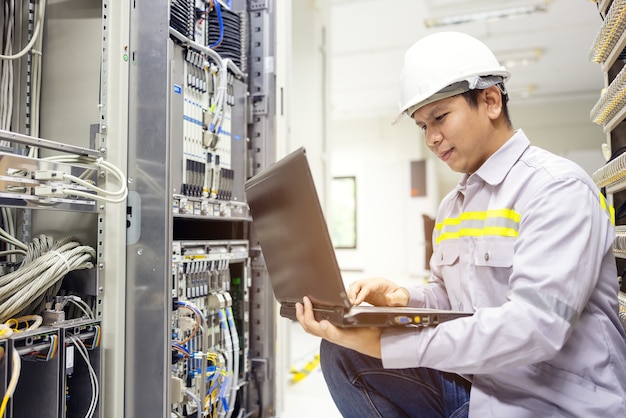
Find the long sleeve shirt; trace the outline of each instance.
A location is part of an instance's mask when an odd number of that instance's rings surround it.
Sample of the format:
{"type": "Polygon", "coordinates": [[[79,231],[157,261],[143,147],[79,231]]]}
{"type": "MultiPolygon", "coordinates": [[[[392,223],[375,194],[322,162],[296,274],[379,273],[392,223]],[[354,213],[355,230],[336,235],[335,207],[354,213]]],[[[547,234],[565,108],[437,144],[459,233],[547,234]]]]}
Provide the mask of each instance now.
{"type": "Polygon", "coordinates": [[[470,417],[626,417],[626,347],[624,330],[618,318],[618,282],[613,252],[614,230],[606,201],[587,174],[574,163],[531,145],[523,131],[519,130],[474,173],[463,177],[455,189],[445,197],[439,208],[433,238],[434,249],[430,264],[432,276],[429,284],[410,289],[410,306],[472,311],[474,315],[427,328],[384,330],[381,340],[383,365],[388,368],[426,367],[471,376],[470,417]]]}

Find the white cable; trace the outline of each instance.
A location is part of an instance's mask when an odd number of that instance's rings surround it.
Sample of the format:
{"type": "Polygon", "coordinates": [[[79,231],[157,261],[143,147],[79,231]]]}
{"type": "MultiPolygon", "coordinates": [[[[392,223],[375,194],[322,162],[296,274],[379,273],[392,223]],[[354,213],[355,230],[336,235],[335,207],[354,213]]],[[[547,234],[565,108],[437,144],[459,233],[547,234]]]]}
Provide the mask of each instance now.
{"type": "Polygon", "coordinates": [[[197,412],[196,414],[197,418],[201,418],[202,416],[202,404],[198,396],[195,395],[191,390],[187,389],[185,389],[185,394],[186,394],[196,402],[197,406],[197,412]]]}
{"type": "MultiPolygon", "coordinates": [[[[231,391],[233,367],[233,353],[232,351],[233,347],[230,329],[229,328],[227,318],[226,311],[223,307],[220,311],[221,315],[220,316],[221,329],[223,330],[224,336],[222,343],[224,347],[224,354],[226,358],[226,368],[231,377],[226,382],[226,386],[223,392],[228,406],[229,410],[232,408],[231,403],[231,391]]],[[[219,412],[219,416],[225,416],[227,411],[226,411],[223,402],[219,412]]]]}
{"type": "Polygon", "coordinates": [[[12,55],[0,55],[0,59],[9,60],[14,60],[20,58],[29,52],[33,47],[38,38],[41,31],[41,27],[43,24],[43,11],[45,8],[45,0],[40,0],[40,4],[38,16],[36,18],[36,23],[34,31],[32,37],[27,45],[21,51],[16,54],[12,55]]]}
{"type": "Polygon", "coordinates": [[[43,322],[42,316],[38,315],[27,315],[16,318],[12,318],[4,324],[9,326],[8,322],[12,321],[16,321],[18,324],[22,322],[27,324],[26,328],[21,331],[30,330],[34,330],[40,327],[43,322]],[[29,325],[28,322],[33,320],[33,323],[29,325]]]}
{"type": "Polygon", "coordinates": [[[8,325],[3,323],[1,324],[0,325],[0,339],[7,339],[13,335],[13,329],[8,325]]]}
{"type": "MultiPolygon", "coordinates": [[[[232,311],[232,307],[226,308],[227,319],[232,341],[233,355],[233,375],[232,379],[234,379],[231,384],[230,405],[234,404],[236,399],[237,393],[239,388],[237,387],[239,372],[239,352],[240,348],[238,332],[236,328],[232,311]]],[[[231,405],[230,408],[226,416],[228,418],[230,418],[234,409],[231,405]]]]}
{"type": "MultiPolygon", "coordinates": [[[[5,61],[2,62],[2,75],[1,84],[2,88],[0,120],[0,127],[6,130],[10,130],[10,122],[12,117],[13,95],[14,88],[13,85],[13,61],[5,61]]],[[[7,28],[5,35],[5,48],[3,52],[7,54],[12,54],[13,48],[13,35],[15,16],[14,8],[15,4],[14,0],[7,3],[5,0],[5,28],[7,28]]],[[[0,143],[7,146],[11,146],[8,141],[1,141],[0,143]]]]}
{"type": "Polygon", "coordinates": [[[13,255],[18,254],[22,255],[26,255],[26,251],[17,249],[13,250],[10,250],[0,251],[0,256],[13,255]]]}
{"type": "MultiPolygon", "coordinates": [[[[42,34],[37,40],[32,51],[32,63],[31,86],[31,130],[29,134],[35,137],[39,137],[40,129],[39,130],[40,122],[39,118],[40,116],[41,80],[41,69],[43,42],[43,36],[42,34]]],[[[39,11],[41,29],[43,35],[45,18],[46,5],[46,1],[42,0],[39,5],[40,13],[39,11]]],[[[29,157],[38,157],[38,147],[29,147],[29,157]]]]}
{"type": "Polygon", "coordinates": [[[81,156],[60,155],[45,158],[46,160],[67,163],[80,163],[101,168],[108,173],[115,177],[120,184],[119,190],[110,191],[96,186],[80,177],[77,177],[67,173],[63,173],[63,178],[67,180],[81,185],[96,192],[96,194],[64,187],[61,184],[62,193],[67,196],[77,196],[113,203],[119,203],[126,200],[128,192],[127,182],[126,177],[120,168],[100,158],[81,156]]]}
{"type": "Polygon", "coordinates": [[[94,315],[91,309],[88,304],[78,297],[76,296],[67,296],[67,301],[73,304],[79,308],[89,319],[95,319],[94,315]]]}
{"type": "Polygon", "coordinates": [[[216,109],[215,110],[213,122],[213,132],[217,134],[224,118],[222,114],[226,94],[228,74],[229,67],[238,78],[242,78],[246,76],[237,66],[233,61],[227,58],[222,59],[220,55],[215,51],[207,47],[197,43],[189,39],[182,34],[171,27],[169,29],[169,33],[184,44],[204,53],[218,64],[220,76],[218,86],[216,109]]]}
{"type": "Polygon", "coordinates": [[[56,255],[63,263],[66,269],[66,270],[64,274],[70,273],[68,272],[71,271],[71,267],[68,260],[65,256],[65,255],[53,249],[54,250],[50,250],[49,253],[52,254],[56,255]]]}
{"type": "Polygon", "coordinates": [[[89,358],[88,351],[84,344],[80,338],[76,336],[70,336],[69,338],[72,342],[81,356],[84,360],[88,368],[89,372],[92,389],[92,396],[90,404],[85,416],[85,418],[92,418],[95,412],[97,406],[99,394],[99,389],[98,378],[96,373],[92,366],[89,358]]]}
{"type": "Polygon", "coordinates": [[[21,358],[17,350],[12,350],[12,364],[13,368],[10,381],[8,385],[4,396],[9,398],[13,395],[19,379],[21,371],[21,358]]]}
{"type": "MultiPolygon", "coordinates": [[[[29,255],[17,270],[0,277],[0,321],[3,322],[24,310],[33,309],[38,301],[51,287],[59,283],[68,271],[68,265],[70,271],[80,269],[92,268],[96,254],[94,249],[88,246],[84,246],[67,238],[54,243],[50,249],[55,252],[48,251],[37,257],[29,255]],[[62,254],[67,263],[60,262],[58,254],[62,254]]],[[[28,248],[34,253],[50,244],[50,239],[33,239],[33,246],[28,248]]]]}
{"type": "Polygon", "coordinates": [[[8,233],[2,228],[0,228],[0,239],[5,241],[22,250],[27,250],[28,246],[20,241],[12,235],[8,233]]]}

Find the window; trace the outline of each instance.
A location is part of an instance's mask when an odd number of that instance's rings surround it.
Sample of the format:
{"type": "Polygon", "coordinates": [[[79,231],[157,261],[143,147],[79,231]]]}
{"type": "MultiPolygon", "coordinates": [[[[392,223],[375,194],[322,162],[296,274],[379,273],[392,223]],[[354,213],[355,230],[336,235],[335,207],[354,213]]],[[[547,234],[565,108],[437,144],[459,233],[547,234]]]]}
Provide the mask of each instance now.
{"type": "Polygon", "coordinates": [[[334,247],[338,249],[356,249],[357,245],[357,237],[356,222],[357,218],[356,209],[356,177],[352,176],[346,177],[336,177],[332,178],[330,190],[330,205],[331,213],[330,232],[334,247]]]}

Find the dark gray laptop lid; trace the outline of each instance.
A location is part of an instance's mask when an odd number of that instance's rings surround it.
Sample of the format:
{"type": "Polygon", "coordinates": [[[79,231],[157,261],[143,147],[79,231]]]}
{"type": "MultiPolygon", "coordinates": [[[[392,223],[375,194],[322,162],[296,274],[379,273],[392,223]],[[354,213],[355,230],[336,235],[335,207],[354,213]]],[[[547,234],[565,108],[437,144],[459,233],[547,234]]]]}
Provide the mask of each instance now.
{"type": "Polygon", "coordinates": [[[272,165],[246,182],[245,186],[246,196],[253,220],[253,226],[261,247],[276,299],[282,304],[292,304],[302,301],[303,296],[309,296],[315,305],[331,307],[341,307],[346,310],[352,307],[345,294],[345,290],[317,193],[304,148],[300,148],[272,165]]]}

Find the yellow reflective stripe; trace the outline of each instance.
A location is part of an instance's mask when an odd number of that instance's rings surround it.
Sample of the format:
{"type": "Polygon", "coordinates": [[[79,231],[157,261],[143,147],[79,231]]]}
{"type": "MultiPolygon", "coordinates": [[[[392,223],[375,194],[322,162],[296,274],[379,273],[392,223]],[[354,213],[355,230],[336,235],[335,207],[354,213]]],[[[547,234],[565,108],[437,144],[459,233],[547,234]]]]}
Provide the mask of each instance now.
{"type": "Polygon", "coordinates": [[[511,209],[498,209],[496,210],[490,210],[483,212],[463,212],[458,218],[447,218],[436,225],[436,230],[441,230],[444,226],[451,225],[459,225],[462,221],[469,220],[485,220],[489,218],[504,218],[512,220],[515,222],[519,222],[521,218],[520,214],[511,209]]]}
{"type": "Polygon", "coordinates": [[[613,227],[615,224],[615,210],[613,206],[611,205],[607,205],[607,202],[605,196],[601,193],[603,192],[599,192],[600,199],[600,203],[602,208],[609,216],[611,220],[613,227]]]}
{"type": "Polygon", "coordinates": [[[604,211],[607,211],[607,206],[605,198],[603,194],[601,193],[599,193],[601,206],[604,211]]]}
{"type": "Polygon", "coordinates": [[[615,226],[615,210],[613,206],[611,204],[609,211],[610,211],[610,215],[611,221],[613,226],[615,226]]]}
{"type": "Polygon", "coordinates": [[[462,229],[457,232],[444,232],[436,238],[436,244],[444,240],[457,239],[463,237],[495,236],[509,237],[518,238],[518,231],[512,228],[500,227],[486,227],[481,229],[473,228],[466,228],[462,229]]]}
{"type": "Polygon", "coordinates": [[[445,219],[436,225],[436,231],[438,235],[435,240],[437,244],[444,240],[458,239],[462,237],[471,237],[490,236],[517,237],[521,215],[512,209],[496,209],[482,212],[463,212],[458,217],[445,219]]]}

